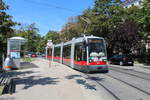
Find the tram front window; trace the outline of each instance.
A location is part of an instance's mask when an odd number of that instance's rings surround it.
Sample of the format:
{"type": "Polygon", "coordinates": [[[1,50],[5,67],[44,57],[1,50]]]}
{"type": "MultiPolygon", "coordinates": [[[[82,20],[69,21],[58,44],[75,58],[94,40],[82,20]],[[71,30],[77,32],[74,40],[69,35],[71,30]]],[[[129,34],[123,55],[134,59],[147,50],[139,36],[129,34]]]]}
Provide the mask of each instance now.
{"type": "Polygon", "coordinates": [[[89,59],[90,63],[92,61],[100,61],[106,59],[106,49],[104,43],[105,42],[101,39],[88,39],[88,43],[89,53],[89,59]]]}

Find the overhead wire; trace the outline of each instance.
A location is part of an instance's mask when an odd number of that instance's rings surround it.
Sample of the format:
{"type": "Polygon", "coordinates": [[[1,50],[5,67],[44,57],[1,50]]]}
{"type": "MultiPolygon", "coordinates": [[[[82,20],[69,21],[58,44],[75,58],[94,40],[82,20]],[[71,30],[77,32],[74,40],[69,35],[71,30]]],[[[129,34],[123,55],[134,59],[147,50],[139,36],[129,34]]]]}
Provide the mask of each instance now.
{"type": "MultiPolygon", "coordinates": [[[[72,9],[63,7],[61,6],[51,4],[37,1],[31,0],[23,0],[26,2],[39,5],[44,6],[51,8],[55,8],[60,10],[64,10],[69,12],[72,13],[78,13],[79,16],[82,12],[76,11],[72,9]]],[[[62,20],[62,18],[60,17],[58,18],[62,20]]],[[[56,13],[59,14],[60,16],[60,13],[56,13]]]]}
{"type": "Polygon", "coordinates": [[[73,10],[73,9],[63,7],[51,4],[49,4],[41,2],[30,0],[23,0],[26,2],[32,3],[45,6],[58,9],[67,11],[77,13],[81,13],[83,12],[73,10]]]}
{"type": "MultiPolygon", "coordinates": [[[[63,10],[68,12],[73,13],[81,14],[83,12],[73,10],[73,9],[68,8],[56,5],[54,5],[49,3],[41,2],[33,0],[22,0],[25,2],[29,3],[40,6],[44,6],[45,7],[59,9],[61,12],[63,10]]],[[[62,20],[62,18],[60,17],[58,18],[62,20]]],[[[59,14],[61,13],[56,13],[59,14]]]]}

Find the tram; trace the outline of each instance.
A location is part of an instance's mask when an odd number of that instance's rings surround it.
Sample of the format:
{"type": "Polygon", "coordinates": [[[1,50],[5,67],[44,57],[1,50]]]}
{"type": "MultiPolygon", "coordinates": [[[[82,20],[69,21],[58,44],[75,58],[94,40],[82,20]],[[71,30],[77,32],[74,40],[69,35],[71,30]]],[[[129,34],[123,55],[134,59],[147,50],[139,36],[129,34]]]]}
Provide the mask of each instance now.
{"type": "Polygon", "coordinates": [[[74,38],[70,41],[67,42],[54,45],[53,45],[51,53],[52,55],[47,56],[50,58],[51,58],[52,61],[54,61],[67,65],[72,68],[75,69],[85,72],[100,72],[107,73],[108,71],[107,61],[107,57],[106,44],[104,38],[95,36],[82,36],[84,37],[74,38]]]}

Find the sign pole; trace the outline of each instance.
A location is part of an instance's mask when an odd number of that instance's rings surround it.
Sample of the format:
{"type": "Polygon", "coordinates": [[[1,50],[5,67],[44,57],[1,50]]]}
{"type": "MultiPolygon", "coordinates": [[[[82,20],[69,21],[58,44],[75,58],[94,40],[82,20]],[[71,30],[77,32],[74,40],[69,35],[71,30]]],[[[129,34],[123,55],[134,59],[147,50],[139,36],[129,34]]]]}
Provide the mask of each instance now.
{"type": "Polygon", "coordinates": [[[45,58],[48,59],[48,56],[47,58],[48,55],[48,51],[47,53],[48,49],[49,48],[45,47],[45,58]]]}
{"type": "MultiPolygon", "coordinates": [[[[51,67],[51,63],[50,58],[49,56],[49,67],[51,67]]],[[[49,53],[51,57],[51,48],[49,48],[49,53]]]]}
{"type": "Polygon", "coordinates": [[[51,51],[52,45],[53,45],[52,40],[48,40],[47,46],[48,54],[50,55],[49,59],[47,56],[49,63],[49,67],[51,67],[51,63],[50,58],[52,56],[51,53],[52,55],[51,51]]]}

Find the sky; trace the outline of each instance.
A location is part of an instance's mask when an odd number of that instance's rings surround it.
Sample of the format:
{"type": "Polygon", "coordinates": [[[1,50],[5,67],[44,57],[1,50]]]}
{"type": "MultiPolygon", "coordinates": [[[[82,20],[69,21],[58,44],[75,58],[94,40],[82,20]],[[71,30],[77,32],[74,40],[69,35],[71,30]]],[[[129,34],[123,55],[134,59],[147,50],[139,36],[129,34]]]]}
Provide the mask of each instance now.
{"type": "Polygon", "coordinates": [[[49,30],[60,31],[62,28],[67,22],[69,17],[81,15],[83,11],[89,7],[92,7],[94,4],[94,0],[4,0],[5,3],[10,6],[9,10],[6,12],[9,14],[12,16],[13,16],[13,21],[15,21],[23,24],[27,24],[36,23],[36,27],[39,28],[40,32],[40,35],[44,36],[45,35],[46,35],[49,30]]]}

